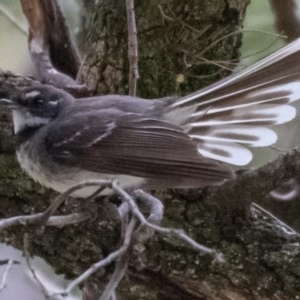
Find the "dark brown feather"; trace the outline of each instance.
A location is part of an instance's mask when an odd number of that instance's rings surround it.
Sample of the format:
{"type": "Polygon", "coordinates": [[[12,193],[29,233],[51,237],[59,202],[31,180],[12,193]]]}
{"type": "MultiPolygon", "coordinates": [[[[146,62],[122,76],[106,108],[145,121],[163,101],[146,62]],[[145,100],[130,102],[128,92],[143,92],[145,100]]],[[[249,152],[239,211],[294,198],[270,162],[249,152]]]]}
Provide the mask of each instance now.
{"type": "Polygon", "coordinates": [[[55,159],[61,163],[79,167],[86,170],[107,174],[119,174],[136,176],[154,180],[174,180],[179,179],[192,182],[191,186],[195,185],[202,186],[201,182],[206,184],[220,182],[233,176],[230,167],[213,160],[202,157],[197,150],[197,144],[178,128],[164,121],[131,113],[125,113],[113,107],[113,109],[107,109],[83,111],[71,120],[64,116],[64,121],[59,123],[60,127],[53,135],[49,127],[46,143],[47,148],[55,159]],[[85,131],[81,124],[89,124],[85,131]],[[69,136],[65,136],[65,132],[69,132],[69,136]]]}

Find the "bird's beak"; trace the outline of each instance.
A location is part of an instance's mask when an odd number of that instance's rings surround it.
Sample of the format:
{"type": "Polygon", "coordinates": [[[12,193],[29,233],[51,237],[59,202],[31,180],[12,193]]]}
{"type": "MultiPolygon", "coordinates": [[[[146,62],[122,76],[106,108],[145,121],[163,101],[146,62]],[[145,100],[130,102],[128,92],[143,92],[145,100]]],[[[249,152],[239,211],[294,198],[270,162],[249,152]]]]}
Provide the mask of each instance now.
{"type": "Polygon", "coordinates": [[[16,107],[16,105],[12,100],[8,99],[0,99],[0,105],[2,105],[12,109],[16,107]]]}

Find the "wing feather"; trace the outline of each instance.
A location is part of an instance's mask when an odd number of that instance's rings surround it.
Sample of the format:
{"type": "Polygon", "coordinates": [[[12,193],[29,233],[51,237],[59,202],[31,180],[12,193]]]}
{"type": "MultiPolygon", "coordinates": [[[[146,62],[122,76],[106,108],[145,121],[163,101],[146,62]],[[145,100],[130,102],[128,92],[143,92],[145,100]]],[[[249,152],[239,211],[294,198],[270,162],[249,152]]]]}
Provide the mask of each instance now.
{"type": "Polygon", "coordinates": [[[199,154],[196,143],[178,127],[157,119],[134,114],[123,114],[118,111],[109,111],[103,110],[86,113],[77,116],[76,123],[73,117],[69,120],[64,117],[65,122],[60,122],[60,127],[55,134],[48,133],[46,144],[48,149],[56,159],[62,163],[76,166],[86,170],[107,174],[117,174],[137,176],[154,180],[183,178],[194,182],[198,181],[198,185],[220,182],[233,176],[230,168],[216,161],[206,158],[199,154]],[[84,129],[80,124],[90,124],[84,129]],[[69,136],[65,137],[64,132],[68,132],[69,136]]]}

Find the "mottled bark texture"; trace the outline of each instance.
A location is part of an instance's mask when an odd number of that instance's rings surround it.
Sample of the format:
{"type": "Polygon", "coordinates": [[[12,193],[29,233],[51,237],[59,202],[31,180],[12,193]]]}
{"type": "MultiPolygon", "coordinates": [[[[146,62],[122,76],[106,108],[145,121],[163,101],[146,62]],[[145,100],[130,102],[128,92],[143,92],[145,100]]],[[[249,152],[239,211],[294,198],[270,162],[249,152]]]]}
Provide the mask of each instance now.
{"type": "MultiPolygon", "coordinates": [[[[139,48],[139,63],[140,79],[138,83],[138,94],[143,97],[153,98],[177,94],[183,94],[200,88],[228,73],[219,67],[205,61],[210,59],[216,62],[229,61],[238,57],[238,51],[241,41],[241,35],[235,32],[241,30],[240,23],[243,18],[247,1],[195,1],[165,0],[143,1],[135,1],[139,48]]],[[[97,2],[96,8],[91,4],[92,0],[86,0],[87,6],[91,11],[90,25],[86,35],[85,60],[79,75],[80,82],[86,82],[91,89],[96,89],[98,94],[117,93],[126,94],[128,90],[128,75],[129,71],[127,53],[127,33],[125,1],[115,0],[106,0],[97,2]],[[97,11],[96,15],[91,13],[97,11]]]]}
{"type": "MultiPolygon", "coordinates": [[[[250,202],[264,203],[271,202],[267,194],[286,180],[296,175],[300,167],[300,151],[296,150],[259,170],[241,174],[236,180],[217,187],[182,192],[174,191],[156,192],[157,196],[164,201],[166,209],[163,225],[183,228],[199,242],[223,252],[226,260],[223,264],[213,263],[210,257],[201,255],[190,249],[174,238],[156,235],[141,253],[142,268],[137,269],[134,260],[120,288],[120,293],[131,299],[294,299],[300,296],[300,272],[299,237],[288,234],[270,218],[254,218],[249,209],[250,202]]],[[[228,73],[213,65],[203,64],[202,57],[216,61],[237,59],[241,35],[234,32],[241,29],[247,1],[213,0],[202,1],[196,0],[155,0],[147,1],[135,0],[138,32],[140,79],[138,83],[138,94],[144,97],[160,97],[172,94],[182,94],[199,88],[228,73]]],[[[42,232],[36,232],[34,228],[15,227],[0,233],[1,240],[22,249],[22,237],[25,230],[31,233],[31,252],[44,258],[60,273],[64,273],[71,277],[78,275],[92,263],[100,259],[118,246],[120,225],[113,204],[99,201],[91,209],[98,213],[90,222],[61,229],[47,228],[42,232]]],[[[87,11],[85,27],[85,51],[84,62],[78,78],[99,94],[112,93],[128,93],[127,34],[125,0],[105,0],[99,1],[85,0],[87,11]]],[[[0,207],[1,217],[38,212],[44,209],[54,196],[53,192],[46,191],[22,174],[13,157],[13,140],[7,111],[1,111],[0,116],[0,207]]],[[[0,97],[7,97],[17,89],[30,83],[30,79],[20,78],[8,73],[0,72],[0,97]]],[[[93,284],[104,285],[111,271],[111,267],[93,277],[93,284]]],[[[80,202],[71,199],[59,212],[66,213],[78,209],[80,202]]]]}

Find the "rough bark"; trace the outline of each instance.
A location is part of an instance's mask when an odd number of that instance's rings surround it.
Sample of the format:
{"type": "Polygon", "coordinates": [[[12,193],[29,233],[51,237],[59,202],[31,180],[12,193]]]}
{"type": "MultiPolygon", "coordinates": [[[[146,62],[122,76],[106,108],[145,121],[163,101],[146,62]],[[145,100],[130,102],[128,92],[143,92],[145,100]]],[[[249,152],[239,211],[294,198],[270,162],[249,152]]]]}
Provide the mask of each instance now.
{"type": "MultiPolygon", "coordinates": [[[[139,48],[139,63],[140,79],[138,83],[138,94],[143,97],[152,98],[182,94],[192,91],[208,84],[226,74],[228,70],[223,70],[210,63],[206,63],[202,59],[217,61],[229,61],[238,58],[238,51],[241,41],[241,34],[237,34],[242,21],[247,1],[204,1],[157,0],[153,1],[135,1],[139,48]]],[[[107,0],[98,1],[96,5],[92,5],[93,1],[86,0],[91,22],[87,32],[85,60],[79,75],[80,80],[87,83],[88,87],[96,90],[98,94],[117,93],[126,94],[128,90],[128,73],[126,12],[125,1],[115,0],[111,1],[107,0]]]]}
{"type": "MultiPolygon", "coordinates": [[[[139,271],[133,261],[120,289],[121,293],[131,299],[290,299],[300,297],[300,270],[299,237],[289,234],[272,219],[254,218],[249,209],[250,202],[264,203],[271,202],[268,193],[286,180],[297,175],[300,165],[300,150],[295,150],[258,170],[240,174],[235,181],[228,182],[221,186],[189,191],[162,191],[155,194],[164,201],[166,209],[163,225],[185,229],[193,238],[224,253],[226,260],[223,264],[213,263],[210,257],[200,255],[172,237],[155,236],[140,255],[144,267],[139,271]]],[[[207,1],[189,0],[157,1],[141,1],[136,1],[136,12],[139,36],[140,78],[138,85],[138,94],[147,98],[184,93],[194,90],[224,75],[229,71],[219,72],[219,68],[201,64],[198,55],[216,40],[240,29],[247,1],[211,0],[207,1]],[[217,72],[214,76],[205,77],[217,72]]],[[[43,232],[36,232],[34,228],[15,227],[0,233],[1,240],[22,249],[22,237],[25,231],[31,232],[31,252],[44,258],[60,273],[64,273],[71,277],[78,275],[92,263],[100,259],[118,246],[120,228],[114,205],[100,201],[91,208],[98,212],[94,219],[87,223],[60,229],[47,227],[43,232]]],[[[85,0],[90,23],[87,27],[86,54],[79,78],[99,94],[112,93],[127,93],[128,81],[127,40],[125,1],[117,0],[105,0],[99,1],[85,0]]],[[[56,194],[35,184],[21,172],[13,156],[14,145],[7,111],[0,111],[0,207],[1,217],[5,217],[42,211],[56,194]]],[[[228,60],[237,58],[241,35],[233,34],[205,52],[205,59],[228,60]]],[[[0,71],[0,97],[7,97],[23,86],[30,84],[30,79],[22,78],[0,71]]],[[[109,268],[104,272],[99,272],[94,280],[101,288],[110,272],[109,268]]],[[[78,209],[79,202],[71,200],[59,212],[66,213],[78,209]]]]}

